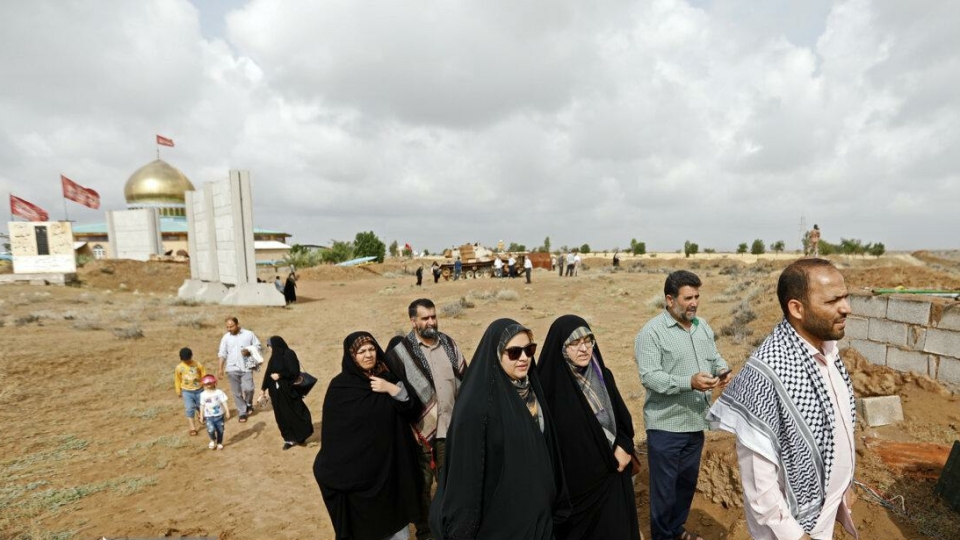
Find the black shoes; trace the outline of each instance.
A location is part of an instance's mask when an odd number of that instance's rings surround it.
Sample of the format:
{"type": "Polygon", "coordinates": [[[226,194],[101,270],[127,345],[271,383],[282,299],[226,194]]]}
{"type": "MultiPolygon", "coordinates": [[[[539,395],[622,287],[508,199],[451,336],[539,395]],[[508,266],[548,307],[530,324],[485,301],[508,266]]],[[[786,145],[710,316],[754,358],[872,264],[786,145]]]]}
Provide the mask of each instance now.
{"type": "Polygon", "coordinates": [[[294,444],[287,442],[285,442],[282,448],[282,450],[287,450],[293,447],[294,445],[294,444]]]}

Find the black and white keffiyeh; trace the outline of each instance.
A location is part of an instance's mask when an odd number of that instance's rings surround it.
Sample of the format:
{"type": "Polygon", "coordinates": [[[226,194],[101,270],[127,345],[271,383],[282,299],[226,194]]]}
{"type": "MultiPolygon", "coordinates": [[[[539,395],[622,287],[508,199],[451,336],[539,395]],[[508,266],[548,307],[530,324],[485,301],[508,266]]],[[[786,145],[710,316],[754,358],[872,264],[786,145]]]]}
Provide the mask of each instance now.
{"type": "MultiPolygon", "coordinates": [[[[435,437],[438,420],[438,415],[434,377],[430,366],[414,331],[411,331],[403,340],[387,353],[389,359],[396,359],[402,367],[403,378],[408,382],[411,389],[423,405],[419,420],[414,426],[419,438],[430,441],[435,437]]],[[[466,366],[453,341],[445,334],[438,332],[438,338],[451,364],[457,386],[462,382],[466,366]]]]}
{"type": "MultiPolygon", "coordinates": [[[[716,401],[707,416],[713,427],[735,433],[742,444],[779,467],[785,486],[786,501],[791,513],[805,531],[810,532],[818,520],[825,498],[826,486],[833,467],[835,445],[833,427],[836,420],[828,391],[818,370],[815,359],[793,327],[784,319],[755,351],[741,371],[716,401]]],[[[836,357],[834,364],[849,389],[851,414],[855,424],[856,418],[854,396],[849,375],[840,359],[836,357]]]]}

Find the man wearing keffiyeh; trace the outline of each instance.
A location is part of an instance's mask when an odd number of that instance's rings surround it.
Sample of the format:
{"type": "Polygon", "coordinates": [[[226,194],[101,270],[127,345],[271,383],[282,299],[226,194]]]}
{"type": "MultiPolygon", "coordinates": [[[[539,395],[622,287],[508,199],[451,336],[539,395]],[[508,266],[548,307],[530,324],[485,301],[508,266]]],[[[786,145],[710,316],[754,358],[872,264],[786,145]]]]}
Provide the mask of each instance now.
{"type": "Polygon", "coordinates": [[[421,516],[416,525],[417,540],[433,539],[428,522],[432,483],[443,466],[445,451],[445,440],[455,402],[466,368],[466,362],[455,341],[439,330],[435,305],[431,300],[423,298],[413,301],[407,310],[412,324],[412,331],[388,351],[386,359],[389,369],[403,381],[406,387],[414,392],[424,406],[417,422],[412,427],[420,446],[420,470],[423,483],[421,497],[421,516]]]}
{"type": "Polygon", "coordinates": [[[855,462],[854,429],[856,418],[853,389],[847,372],[839,357],[837,341],[844,336],[846,318],[850,311],[848,292],[841,274],[829,261],[814,258],[798,260],[786,268],[779,278],[777,292],[784,318],[751,356],[745,366],[709,411],[708,419],[716,427],[736,434],[746,518],[751,537],[760,540],[783,540],[832,539],[835,522],[839,522],[848,533],[858,539],[850,511],[855,462]]]}

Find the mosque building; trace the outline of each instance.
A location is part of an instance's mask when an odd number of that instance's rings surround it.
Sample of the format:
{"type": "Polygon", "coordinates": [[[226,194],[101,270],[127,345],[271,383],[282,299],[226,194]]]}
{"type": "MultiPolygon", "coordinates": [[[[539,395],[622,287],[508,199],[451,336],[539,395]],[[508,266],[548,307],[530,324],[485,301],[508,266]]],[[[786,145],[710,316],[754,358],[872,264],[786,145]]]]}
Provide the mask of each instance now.
{"type": "MultiPolygon", "coordinates": [[[[188,227],[186,215],[185,192],[196,190],[190,180],[179,170],[160,158],[141,167],[130,176],[124,188],[127,209],[157,208],[164,254],[174,256],[189,256],[188,237],[188,227]]],[[[77,255],[86,255],[96,259],[108,258],[110,252],[107,222],[87,224],[74,224],[73,230],[77,255]]],[[[258,262],[279,261],[288,253],[290,246],[285,243],[290,235],[283,232],[254,228],[255,255],[258,262]]]]}

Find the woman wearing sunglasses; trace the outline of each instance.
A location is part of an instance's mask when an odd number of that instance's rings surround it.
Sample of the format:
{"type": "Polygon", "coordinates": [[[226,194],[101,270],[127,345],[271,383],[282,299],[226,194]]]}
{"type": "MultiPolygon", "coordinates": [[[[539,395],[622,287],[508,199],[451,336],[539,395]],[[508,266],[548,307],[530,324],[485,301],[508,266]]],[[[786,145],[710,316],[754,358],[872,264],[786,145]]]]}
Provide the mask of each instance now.
{"type": "Polygon", "coordinates": [[[563,420],[556,428],[572,509],[570,517],[556,532],[557,540],[641,539],[631,475],[634,431],[631,416],[618,390],[612,374],[606,367],[592,331],[584,319],[574,315],[566,315],[554,321],[548,333],[536,367],[544,392],[544,398],[554,416],[563,420]]]}
{"type": "Polygon", "coordinates": [[[511,319],[498,319],[487,328],[469,366],[457,400],[447,437],[447,455],[430,513],[431,529],[438,540],[483,539],[488,540],[553,540],[555,520],[562,521],[568,506],[553,423],[536,375],[532,370],[536,348],[531,331],[511,319]]]}
{"type": "Polygon", "coordinates": [[[338,540],[405,540],[409,537],[407,525],[419,516],[417,448],[410,430],[410,422],[415,421],[422,407],[416,397],[387,368],[384,362],[384,353],[372,335],[366,332],[355,332],[346,337],[343,344],[342,370],[331,382],[324,399],[321,432],[321,448],[314,462],[314,472],[338,540]]]}

